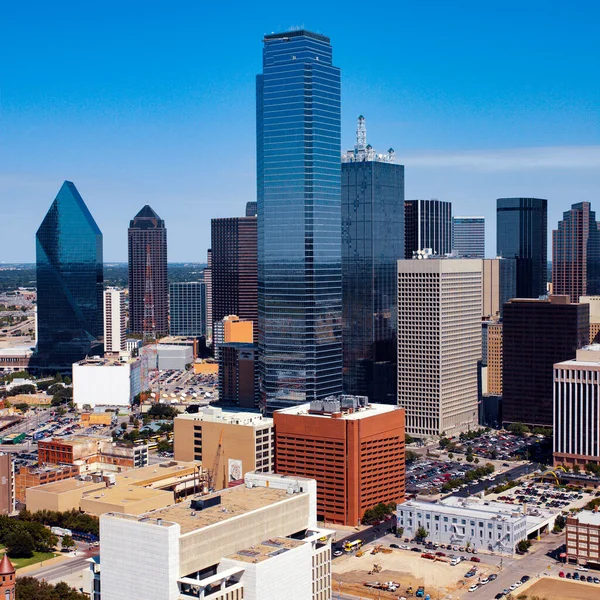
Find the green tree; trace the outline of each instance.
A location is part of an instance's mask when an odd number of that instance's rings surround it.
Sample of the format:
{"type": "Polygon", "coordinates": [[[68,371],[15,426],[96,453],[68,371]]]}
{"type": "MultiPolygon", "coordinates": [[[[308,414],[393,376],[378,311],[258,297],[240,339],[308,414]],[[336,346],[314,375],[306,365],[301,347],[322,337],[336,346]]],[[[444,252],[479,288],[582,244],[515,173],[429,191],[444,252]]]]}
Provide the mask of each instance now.
{"type": "Polygon", "coordinates": [[[122,422],[120,425],[120,428],[124,431],[126,431],[128,427],[127,423],[126,422],[122,422]]]}
{"type": "Polygon", "coordinates": [[[521,540],[517,545],[517,550],[522,553],[524,553],[528,551],[532,543],[528,540],[521,540]]]}
{"type": "Polygon", "coordinates": [[[454,457],[454,454],[451,452],[448,453],[448,457],[451,461],[454,457]]]}
{"type": "Polygon", "coordinates": [[[428,537],[429,533],[422,525],[421,527],[419,527],[416,533],[415,537],[420,540],[424,540],[428,537]]]}
{"type": "Polygon", "coordinates": [[[513,423],[509,425],[508,430],[511,433],[523,437],[525,434],[531,432],[528,426],[522,423],[513,423]]]}
{"type": "Polygon", "coordinates": [[[8,535],[5,542],[7,553],[12,558],[28,558],[32,557],[35,550],[35,544],[31,535],[23,529],[17,529],[8,535]]]}
{"type": "Polygon", "coordinates": [[[397,535],[401,537],[404,533],[404,527],[400,526],[401,527],[397,527],[396,531],[397,535]]]}
{"type": "Polygon", "coordinates": [[[26,403],[19,403],[15,405],[15,408],[19,410],[24,413],[26,413],[29,409],[30,408],[28,404],[26,403]]]}
{"type": "Polygon", "coordinates": [[[405,460],[406,464],[410,464],[416,461],[419,457],[419,456],[416,452],[409,450],[407,450],[405,454],[405,460]]]}
{"type": "Polygon", "coordinates": [[[63,537],[61,541],[61,545],[62,549],[67,550],[67,551],[77,546],[76,545],[76,544],[72,537],[68,535],[67,535],[63,537]]]}
{"type": "Polygon", "coordinates": [[[171,443],[166,440],[162,440],[158,442],[157,447],[157,451],[160,452],[168,452],[172,450],[172,448],[171,443]]]}

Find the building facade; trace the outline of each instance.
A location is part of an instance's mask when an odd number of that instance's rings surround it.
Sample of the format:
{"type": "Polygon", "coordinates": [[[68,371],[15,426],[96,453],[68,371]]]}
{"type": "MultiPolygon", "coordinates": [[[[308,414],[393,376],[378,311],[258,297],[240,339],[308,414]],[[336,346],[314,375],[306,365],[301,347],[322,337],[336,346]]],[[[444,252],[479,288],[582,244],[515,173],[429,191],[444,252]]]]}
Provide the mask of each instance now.
{"type": "Polygon", "coordinates": [[[402,502],[405,494],[405,412],[395,406],[370,404],[366,398],[354,396],[339,396],[275,412],[274,421],[276,436],[276,472],[282,475],[310,477],[317,480],[317,514],[319,519],[332,523],[357,526],[365,512],[380,503],[402,502]]]}
{"type": "Polygon", "coordinates": [[[581,296],[600,294],[600,236],[599,225],[589,202],[574,203],[570,210],[563,213],[563,220],[558,222],[558,228],[552,232],[552,290],[554,294],[568,295],[572,302],[578,302],[581,296]]]}
{"type": "Polygon", "coordinates": [[[554,465],[577,466],[584,470],[587,463],[600,464],[600,345],[596,344],[577,350],[576,357],[572,360],[560,362],[554,365],[554,409],[553,422],[554,434],[553,439],[554,465]]]}
{"type": "Polygon", "coordinates": [[[569,302],[567,296],[550,296],[548,300],[514,299],[504,305],[503,334],[503,423],[522,423],[533,426],[553,427],[553,367],[555,363],[574,358],[577,350],[589,342],[589,305],[569,302]]]}
{"type": "Polygon", "coordinates": [[[228,315],[238,315],[241,319],[252,321],[256,331],[258,322],[258,304],[257,221],[256,216],[212,219],[211,223],[212,279],[212,320],[213,324],[221,320],[228,315]]]}
{"type": "Polygon", "coordinates": [[[455,435],[477,425],[478,400],[477,365],[482,356],[481,311],[482,279],[482,261],[474,259],[428,259],[424,260],[399,260],[397,264],[398,272],[398,404],[407,410],[407,433],[421,437],[442,434],[455,435]]]}
{"type": "Polygon", "coordinates": [[[566,518],[566,547],[567,561],[585,565],[591,565],[597,568],[600,564],[600,513],[593,511],[584,510],[576,515],[571,515],[566,518]]]}
{"type": "Polygon", "coordinates": [[[517,297],[517,276],[516,259],[494,258],[494,259],[483,259],[483,294],[482,317],[487,318],[502,318],[504,304],[513,298],[517,297]]]}
{"type": "Polygon", "coordinates": [[[29,466],[21,466],[19,470],[15,475],[15,497],[16,501],[24,504],[26,501],[26,490],[29,488],[67,479],[71,479],[79,476],[80,470],[78,466],[74,465],[53,465],[43,464],[37,467],[29,466]]]}
{"type": "Polygon", "coordinates": [[[126,351],[126,319],[125,296],[124,291],[115,289],[108,289],[104,291],[104,349],[106,353],[118,353],[122,351],[126,351]]]}
{"type": "Polygon", "coordinates": [[[58,370],[69,370],[72,363],[89,355],[102,354],[103,292],[103,265],[102,234],[79,193],[72,182],[65,181],[45,217],[36,234],[37,320],[37,354],[31,359],[37,367],[58,370]]]}
{"type": "Polygon", "coordinates": [[[206,320],[207,336],[212,339],[213,320],[212,317],[212,250],[208,248],[207,255],[207,266],[204,270],[205,296],[206,298],[206,320]]]}
{"type": "Polygon", "coordinates": [[[167,268],[167,230],[164,222],[149,205],[145,205],[130,222],[128,233],[128,278],[129,300],[129,330],[133,333],[155,335],[159,336],[168,334],[168,291],[167,268]]]}
{"type": "Polygon", "coordinates": [[[170,333],[174,336],[187,336],[200,337],[206,335],[206,287],[204,282],[176,282],[169,285],[170,327],[170,333]]]}
{"type": "Polygon", "coordinates": [[[547,200],[532,198],[499,198],[497,202],[497,256],[504,258],[516,258],[517,280],[517,298],[536,298],[547,293],[547,200]]]}
{"type": "Polygon", "coordinates": [[[443,256],[452,252],[452,203],[434,199],[428,200],[407,200],[404,205],[405,231],[405,259],[412,259],[415,252],[426,249],[431,249],[435,255],[443,256]]]}
{"type": "Polygon", "coordinates": [[[485,218],[478,216],[457,216],[452,218],[452,253],[459,258],[464,258],[485,259],[485,218]]]}
{"type": "Polygon", "coordinates": [[[590,308],[590,332],[589,343],[591,344],[600,342],[600,296],[583,296],[579,298],[579,302],[589,304],[590,308]]]}
{"type": "Polygon", "coordinates": [[[487,328],[487,393],[493,395],[498,396],[502,396],[503,359],[503,348],[502,323],[495,322],[489,324],[487,328]]]}
{"type": "Polygon", "coordinates": [[[16,501],[15,470],[11,453],[0,453],[0,514],[5,515],[10,515],[15,511],[16,501]]]}
{"type": "Polygon", "coordinates": [[[240,407],[253,409],[258,405],[258,380],[256,370],[256,346],[251,343],[230,342],[221,345],[219,349],[219,371],[218,378],[219,402],[238,404],[240,407]]]}
{"type": "Polygon", "coordinates": [[[257,170],[258,238],[259,371],[262,401],[267,411],[324,398],[342,391],[341,288],[341,176],[340,161],[341,129],[340,70],[332,64],[332,49],[329,38],[304,30],[265,35],[263,54],[263,73],[257,76],[257,170]]]}
{"type": "Polygon", "coordinates": [[[342,296],[343,384],[345,393],[368,396],[372,402],[396,404],[396,397],[396,301],[396,260],[404,253],[404,167],[393,163],[393,150],[384,155],[377,155],[366,143],[366,130],[363,116],[358,121],[357,144],[354,149],[343,156],[342,169],[342,296]]]}

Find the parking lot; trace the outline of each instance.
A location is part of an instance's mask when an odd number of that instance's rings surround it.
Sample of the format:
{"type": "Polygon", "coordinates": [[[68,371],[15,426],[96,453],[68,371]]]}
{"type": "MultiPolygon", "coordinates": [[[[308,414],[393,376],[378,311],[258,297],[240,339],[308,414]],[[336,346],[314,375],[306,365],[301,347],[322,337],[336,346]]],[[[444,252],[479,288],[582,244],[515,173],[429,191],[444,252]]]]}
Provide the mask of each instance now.
{"type": "MultiPolygon", "coordinates": [[[[466,473],[484,465],[480,464],[467,463],[452,461],[445,461],[433,459],[421,459],[407,466],[406,471],[406,491],[410,494],[434,494],[441,493],[443,484],[450,480],[464,478],[466,473]]],[[[460,487],[466,488],[468,484],[464,484],[460,487]]],[[[474,480],[477,481],[478,483],[482,480],[474,480]]],[[[487,475],[484,480],[488,478],[487,475]]]]}
{"type": "Polygon", "coordinates": [[[158,380],[158,384],[155,377],[151,377],[150,386],[153,391],[160,390],[161,400],[165,402],[190,403],[195,403],[201,400],[214,401],[218,395],[217,388],[217,377],[209,374],[196,374],[192,371],[166,370],[159,373],[158,380]]]}
{"type": "Polygon", "coordinates": [[[466,454],[470,452],[477,458],[491,460],[513,460],[517,458],[526,458],[528,448],[534,448],[544,442],[544,435],[532,435],[524,437],[515,435],[507,431],[498,431],[492,430],[484,433],[475,432],[463,434],[454,438],[442,439],[440,443],[440,449],[453,452],[466,454]]]}

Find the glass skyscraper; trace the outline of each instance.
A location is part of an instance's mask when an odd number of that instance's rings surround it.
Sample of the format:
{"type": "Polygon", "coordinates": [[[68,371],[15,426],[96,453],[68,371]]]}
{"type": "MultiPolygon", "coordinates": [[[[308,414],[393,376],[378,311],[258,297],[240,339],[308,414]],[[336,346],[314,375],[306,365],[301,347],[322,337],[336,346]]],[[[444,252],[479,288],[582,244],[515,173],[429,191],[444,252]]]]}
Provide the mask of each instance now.
{"type": "Polygon", "coordinates": [[[342,278],[343,300],[343,385],[345,394],[367,395],[374,402],[396,404],[397,352],[397,260],[404,257],[404,166],[395,163],[393,150],[378,156],[366,143],[366,130],[363,117],[359,117],[358,138],[355,150],[344,154],[342,166],[342,278]]]}
{"type": "Polygon", "coordinates": [[[342,389],[341,290],[340,70],[332,64],[332,49],[328,37],[302,30],[264,36],[263,73],[257,76],[257,150],[259,355],[261,398],[267,412],[340,393],[342,389]]]}
{"type": "Polygon", "coordinates": [[[485,259],[485,217],[456,216],[452,218],[452,252],[459,258],[466,258],[485,259]]]}
{"type": "Polygon", "coordinates": [[[174,336],[189,336],[198,337],[206,335],[206,317],[205,286],[204,282],[175,282],[169,284],[170,328],[170,334],[174,336]]]}
{"type": "Polygon", "coordinates": [[[405,259],[412,259],[415,252],[427,249],[431,249],[435,255],[443,256],[450,253],[452,248],[452,206],[450,202],[431,199],[429,200],[407,200],[404,205],[405,215],[405,259]]]}
{"type": "Polygon", "coordinates": [[[532,198],[499,198],[497,202],[497,255],[506,258],[515,258],[517,262],[517,287],[516,292],[518,298],[536,298],[547,293],[546,287],[547,279],[547,200],[532,198]]]}
{"type": "Polygon", "coordinates": [[[36,233],[36,254],[38,341],[35,366],[52,370],[70,369],[73,363],[90,355],[102,354],[103,308],[103,261],[102,234],[74,184],[70,181],[65,181],[36,233]]]}

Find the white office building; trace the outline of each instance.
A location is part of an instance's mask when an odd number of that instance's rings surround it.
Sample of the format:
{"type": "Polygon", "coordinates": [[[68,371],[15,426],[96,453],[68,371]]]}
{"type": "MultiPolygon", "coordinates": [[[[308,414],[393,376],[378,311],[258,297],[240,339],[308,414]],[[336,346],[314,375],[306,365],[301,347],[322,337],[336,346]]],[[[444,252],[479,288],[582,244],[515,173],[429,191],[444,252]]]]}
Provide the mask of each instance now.
{"type": "Polygon", "coordinates": [[[455,435],[478,425],[478,413],[477,364],[482,355],[481,310],[482,298],[482,260],[430,258],[429,259],[398,260],[398,405],[406,409],[406,432],[414,436],[455,435]]]}
{"type": "Polygon", "coordinates": [[[331,539],[334,531],[317,528],[316,518],[316,481],[309,479],[252,473],[246,473],[245,484],[189,500],[139,516],[116,513],[104,514],[100,520],[102,547],[100,574],[102,600],[264,600],[331,600],[331,539]]]}
{"type": "Polygon", "coordinates": [[[490,502],[475,498],[449,497],[437,503],[410,501],[397,505],[397,525],[404,528],[404,535],[411,538],[415,536],[419,528],[423,527],[428,533],[426,540],[436,543],[449,544],[495,552],[514,553],[517,543],[527,537],[527,515],[517,507],[497,502],[490,502]]]}
{"type": "Polygon", "coordinates": [[[126,350],[126,322],[125,295],[124,291],[111,288],[104,291],[104,347],[105,353],[118,353],[126,350]]]}

